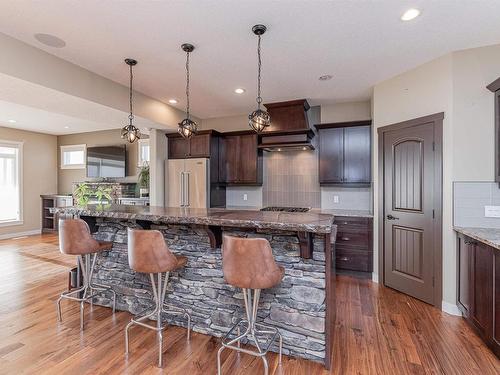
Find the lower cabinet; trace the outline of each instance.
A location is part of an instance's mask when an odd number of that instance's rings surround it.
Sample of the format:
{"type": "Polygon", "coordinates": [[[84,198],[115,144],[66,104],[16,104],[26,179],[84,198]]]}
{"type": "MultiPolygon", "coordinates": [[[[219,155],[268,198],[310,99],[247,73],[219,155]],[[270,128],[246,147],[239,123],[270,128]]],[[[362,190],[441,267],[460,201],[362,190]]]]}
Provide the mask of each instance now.
{"type": "Polygon", "coordinates": [[[457,255],[458,275],[457,305],[462,312],[464,317],[476,330],[485,343],[491,348],[496,355],[500,357],[500,250],[494,248],[463,235],[459,235],[457,243],[458,249],[457,255]]]}
{"type": "Polygon", "coordinates": [[[336,250],[336,268],[339,270],[346,270],[368,272],[373,272],[372,228],[372,219],[363,217],[349,217],[335,216],[334,222],[337,226],[337,232],[335,248],[336,250]]]}

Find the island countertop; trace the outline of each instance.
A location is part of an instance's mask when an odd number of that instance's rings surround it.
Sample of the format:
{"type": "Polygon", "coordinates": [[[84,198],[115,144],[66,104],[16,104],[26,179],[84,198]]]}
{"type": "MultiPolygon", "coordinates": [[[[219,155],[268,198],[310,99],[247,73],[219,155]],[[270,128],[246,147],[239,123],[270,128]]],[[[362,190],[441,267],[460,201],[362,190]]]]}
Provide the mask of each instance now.
{"type": "Polygon", "coordinates": [[[95,205],[86,206],[60,207],[52,208],[50,212],[81,216],[85,216],[132,220],[138,220],[176,224],[191,224],[217,226],[280,230],[287,231],[297,231],[315,233],[332,233],[334,215],[313,212],[299,213],[274,212],[264,211],[226,209],[222,208],[204,209],[148,206],[109,205],[105,206],[95,205]]]}

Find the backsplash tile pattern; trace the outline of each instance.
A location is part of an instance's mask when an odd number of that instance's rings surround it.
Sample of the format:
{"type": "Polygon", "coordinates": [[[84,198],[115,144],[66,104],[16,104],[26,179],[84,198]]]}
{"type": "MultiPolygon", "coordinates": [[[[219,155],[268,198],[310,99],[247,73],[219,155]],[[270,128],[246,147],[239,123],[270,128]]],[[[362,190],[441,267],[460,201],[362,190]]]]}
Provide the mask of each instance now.
{"type": "Polygon", "coordinates": [[[318,175],[318,166],[317,151],[288,151],[284,152],[264,152],[264,163],[263,178],[264,182],[262,192],[264,206],[282,206],[321,208],[321,194],[318,175]]]}
{"type": "Polygon", "coordinates": [[[484,206],[489,205],[500,206],[500,189],[498,183],[492,182],[455,182],[453,186],[454,220],[454,226],[467,227],[490,228],[500,228],[500,218],[492,218],[484,216],[484,206]]]}

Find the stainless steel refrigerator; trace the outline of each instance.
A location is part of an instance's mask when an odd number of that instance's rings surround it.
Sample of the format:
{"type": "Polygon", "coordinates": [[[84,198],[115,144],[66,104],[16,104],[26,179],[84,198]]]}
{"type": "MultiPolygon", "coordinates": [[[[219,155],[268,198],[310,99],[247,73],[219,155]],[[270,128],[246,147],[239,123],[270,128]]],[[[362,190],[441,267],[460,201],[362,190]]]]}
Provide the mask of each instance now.
{"type": "Polygon", "coordinates": [[[171,159],[166,161],[165,186],[168,196],[167,205],[169,207],[209,208],[210,199],[209,192],[209,166],[208,159],[204,158],[194,158],[192,159],[171,159]]]}

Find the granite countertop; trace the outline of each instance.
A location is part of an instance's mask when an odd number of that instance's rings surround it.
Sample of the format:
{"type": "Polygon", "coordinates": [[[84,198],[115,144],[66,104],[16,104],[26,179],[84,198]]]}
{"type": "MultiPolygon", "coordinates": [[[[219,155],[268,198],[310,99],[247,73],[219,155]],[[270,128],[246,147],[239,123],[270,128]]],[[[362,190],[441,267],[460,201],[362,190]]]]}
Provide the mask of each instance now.
{"type": "Polygon", "coordinates": [[[151,221],[167,223],[241,227],[293,231],[301,231],[315,233],[332,233],[334,215],[314,212],[300,213],[272,212],[266,212],[250,210],[236,210],[219,208],[209,209],[178,208],[168,207],[114,205],[104,206],[92,205],[81,207],[64,207],[52,208],[51,212],[61,213],[74,215],[123,219],[151,221]]]}
{"type": "Polygon", "coordinates": [[[314,209],[310,211],[313,212],[317,212],[324,214],[328,214],[336,216],[353,217],[360,217],[373,218],[373,214],[371,211],[367,210],[362,210],[340,209],[319,209],[316,211],[316,209],[314,209]]]}
{"type": "Polygon", "coordinates": [[[500,249],[500,229],[496,228],[484,228],[462,227],[454,227],[454,230],[459,233],[488,245],[497,249],[500,249]]]}

